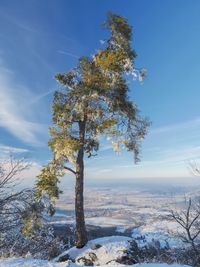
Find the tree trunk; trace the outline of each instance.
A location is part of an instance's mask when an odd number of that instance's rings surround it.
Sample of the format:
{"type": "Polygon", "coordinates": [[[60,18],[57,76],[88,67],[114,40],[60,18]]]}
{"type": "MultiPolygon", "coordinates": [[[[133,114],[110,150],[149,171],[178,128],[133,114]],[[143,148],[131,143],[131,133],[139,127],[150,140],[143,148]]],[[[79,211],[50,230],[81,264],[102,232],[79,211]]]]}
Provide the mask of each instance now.
{"type": "Polygon", "coordinates": [[[81,121],[79,125],[80,129],[80,138],[82,142],[80,149],[79,148],[76,164],[76,175],[75,196],[75,204],[76,224],[76,247],[78,248],[82,248],[87,242],[87,236],[85,223],[84,212],[84,199],[83,195],[84,187],[84,159],[83,161],[84,155],[84,146],[85,128],[85,123],[81,121]]]}

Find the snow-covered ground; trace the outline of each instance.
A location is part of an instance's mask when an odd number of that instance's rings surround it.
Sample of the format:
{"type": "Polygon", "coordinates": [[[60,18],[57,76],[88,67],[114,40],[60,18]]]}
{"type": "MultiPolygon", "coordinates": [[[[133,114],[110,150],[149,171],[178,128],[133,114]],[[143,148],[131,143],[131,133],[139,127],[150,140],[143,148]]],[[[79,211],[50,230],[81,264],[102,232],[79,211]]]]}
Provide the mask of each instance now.
{"type": "MultiPolygon", "coordinates": [[[[118,262],[125,263],[119,260],[123,258],[130,259],[132,258],[131,254],[131,238],[124,236],[111,236],[107,237],[99,238],[89,241],[85,247],[81,249],[77,249],[76,247],[71,248],[63,253],[53,261],[57,262],[59,258],[65,255],[68,255],[70,259],[78,265],[84,266],[86,261],[94,264],[94,266],[109,266],[107,265],[114,266],[126,266],[118,262]]],[[[134,266],[138,266],[135,263],[134,266]]]]}
{"type": "MultiPolygon", "coordinates": [[[[135,238],[140,247],[159,241],[161,247],[182,247],[185,245],[181,241],[174,237],[174,233],[181,230],[175,222],[170,221],[168,217],[170,209],[174,208],[174,205],[177,209],[181,208],[183,201],[183,195],[178,190],[172,194],[166,194],[166,192],[161,193],[155,189],[155,192],[145,191],[129,188],[130,189],[118,190],[113,188],[105,189],[99,190],[87,190],[87,194],[85,194],[85,206],[86,224],[95,226],[108,227],[116,227],[116,231],[119,234],[129,235],[130,237],[135,238]]],[[[52,223],[57,224],[69,224],[74,225],[75,220],[73,211],[74,207],[74,197],[73,192],[67,191],[67,198],[64,194],[56,205],[60,208],[53,219],[52,223]]]]}
{"type": "MultiPolygon", "coordinates": [[[[124,257],[131,259],[131,238],[123,236],[113,236],[109,237],[105,237],[92,240],[88,242],[86,246],[81,249],[77,249],[76,247],[73,247],[63,253],[52,261],[40,260],[29,258],[20,258],[0,259],[0,267],[68,267],[85,266],[87,260],[87,266],[89,261],[95,266],[123,266],[146,267],[166,267],[170,266],[166,264],[142,264],[126,265],[122,264],[119,260],[124,259],[124,257]],[[69,259],[64,262],[57,262],[66,255],[69,259]]],[[[170,265],[172,267],[180,267],[180,265],[170,265]]]]}
{"type": "MultiPolygon", "coordinates": [[[[152,194],[148,192],[137,192],[133,190],[125,192],[112,190],[106,191],[107,190],[96,191],[92,190],[87,192],[85,204],[86,210],[86,222],[89,224],[104,227],[116,227],[118,234],[130,235],[131,239],[136,240],[138,246],[142,247],[159,242],[161,247],[182,247],[184,245],[170,235],[170,231],[177,231],[177,224],[166,219],[166,215],[171,205],[175,201],[168,195],[152,194]]],[[[0,259],[0,267],[68,267],[84,266],[84,262],[80,258],[88,258],[95,253],[94,266],[125,266],[118,263],[114,260],[123,255],[124,251],[128,250],[130,246],[129,237],[117,236],[119,237],[109,237],[96,239],[88,242],[87,246],[81,249],[72,248],[66,252],[75,263],[68,261],[69,262],[60,263],[53,261],[38,260],[30,258],[6,259],[0,259]],[[94,250],[91,246],[95,244],[101,245],[99,248],[94,250]]],[[[73,192],[68,191],[66,196],[63,197],[58,204],[59,209],[56,214],[52,219],[52,223],[64,225],[74,225],[74,196],[73,192]]],[[[129,265],[129,266],[142,267],[180,267],[180,265],[154,264],[129,265]]],[[[176,205],[178,202],[178,208],[183,196],[176,196],[176,205]]]]}
{"type": "Polygon", "coordinates": [[[64,263],[65,264],[59,263],[52,263],[48,261],[44,260],[35,259],[29,258],[11,258],[7,259],[0,259],[0,267],[64,267],[69,266],[68,264],[64,263]]]}
{"type": "MultiPolygon", "coordinates": [[[[14,259],[10,259],[0,260],[0,267],[75,267],[79,266],[76,264],[70,263],[53,263],[48,261],[31,259],[23,259],[25,258],[16,259],[12,258],[14,259]]],[[[155,264],[143,264],[129,265],[127,266],[138,267],[191,267],[186,265],[171,264],[173,265],[163,264],[157,264],[153,263],[155,264]]],[[[120,266],[126,266],[124,265],[117,265],[120,266]]],[[[104,266],[106,265],[102,266],[100,267],[106,267],[104,266]]],[[[114,265],[109,265],[112,266],[114,265]]]]}
{"type": "Polygon", "coordinates": [[[87,218],[86,220],[86,224],[94,225],[99,226],[99,225],[105,227],[113,226],[117,225],[119,226],[123,226],[128,224],[128,220],[122,219],[117,219],[105,217],[101,216],[103,217],[99,217],[87,218]]]}
{"type": "Polygon", "coordinates": [[[68,254],[73,261],[80,265],[84,265],[84,261],[81,259],[85,258],[90,260],[94,255],[94,263],[99,266],[105,265],[109,263],[114,263],[115,260],[125,255],[125,251],[127,251],[130,249],[130,245],[129,240],[130,242],[131,238],[123,236],[112,236],[110,237],[105,237],[96,239],[89,241],[85,247],[81,249],[76,249],[78,248],[74,247],[63,253],[63,255],[68,254]],[[95,249],[93,249],[93,245],[96,245],[94,244],[98,244],[99,248],[95,249]]]}
{"type": "MultiPolygon", "coordinates": [[[[132,230],[132,237],[137,243],[139,247],[142,247],[151,245],[155,245],[156,241],[157,243],[159,242],[160,247],[163,248],[168,248],[168,247],[172,248],[176,248],[180,247],[182,248],[188,246],[188,244],[182,242],[181,240],[169,233],[170,231],[168,226],[170,225],[171,229],[175,230],[177,228],[177,224],[175,223],[171,225],[170,224],[168,225],[164,222],[160,223],[156,222],[157,223],[153,223],[148,226],[139,227],[132,230]]],[[[121,231],[122,233],[122,229],[120,229],[121,231]]]]}

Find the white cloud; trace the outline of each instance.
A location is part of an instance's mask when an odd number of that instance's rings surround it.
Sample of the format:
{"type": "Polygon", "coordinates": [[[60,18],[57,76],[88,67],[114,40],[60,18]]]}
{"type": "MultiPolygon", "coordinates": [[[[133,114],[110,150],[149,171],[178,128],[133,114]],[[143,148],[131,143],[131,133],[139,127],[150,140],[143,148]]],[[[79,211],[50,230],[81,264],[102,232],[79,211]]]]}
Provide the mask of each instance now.
{"type": "Polygon", "coordinates": [[[17,154],[26,153],[30,151],[28,149],[16,147],[8,146],[0,144],[0,157],[3,156],[11,154],[17,154]]]}
{"type": "Polygon", "coordinates": [[[36,178],[38,174],[39,176],[40,170],[41,172],[42,167],[39,163],[35,162],[31,162],[30,165],[30,167],[22,172],[20,176],[21,180],[21,185],[23,185],[23,187],[33,187],[35,184],[36,178]]]}
{"type": "Polygon", "coordinates": [[[170,132],[187,130],[191,130],[198,127],[199,129],[200,125],[200,118],[198,117],[191,120],[184,122],[168,125],[165,126],[152,129],[150,129],[150,134],[158,134],[170,132]]]}
{"type": "Polygon", "coordinates": [[[38,145],[39,143],[38,136],[44,132],[45,126],[35,121],[34,120],[34,108],[30,107],[31,101],[34,97],[33,93],[28,89],[23,87],[16,82],[14,78],[14,74],[9,70],[0,65],[0,104],[1,102],[0,109],[0,126],[8,131],[13,135],[25,143],[32,145],[38,145]]]}

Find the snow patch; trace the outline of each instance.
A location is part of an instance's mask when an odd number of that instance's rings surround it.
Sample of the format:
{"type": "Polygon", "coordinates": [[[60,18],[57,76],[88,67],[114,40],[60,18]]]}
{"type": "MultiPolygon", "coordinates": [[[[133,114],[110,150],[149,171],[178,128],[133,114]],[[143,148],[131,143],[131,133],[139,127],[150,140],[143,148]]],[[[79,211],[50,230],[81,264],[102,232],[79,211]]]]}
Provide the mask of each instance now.
{"type": "Polygon", "coordinates": [[[70,266],[66,263],[51,263],[50,261],[44,260],[35,259],[29,258],[16,258],[18,259],[12,258],[8,258],[10,259],[0,259],[0,267],[65,267],[70,266]]]}
{"type": "MultiPolygon", "coordinates": [[[[76,267],[81,266],[73,263],[53,263],[49,261],[33,259],[29,258],[29,259],[20,258],[16,259],[12,258],[10,259],[0,259],[0,267],[76,267]]],[[[141,264],[129,265],[127,266],[138,267],[190,267],[192,266],[185,265],[171,264],[173,265],[163,264],[158,264],[152,263],[154,264],[141,264]]],[[[110,266],[126,266],[128,265],[114,264],[110,264],[110,266]]],[[[101,267],[105,267],[109,265],[103,265],[105,266],[101,266],[101,267]]]]}

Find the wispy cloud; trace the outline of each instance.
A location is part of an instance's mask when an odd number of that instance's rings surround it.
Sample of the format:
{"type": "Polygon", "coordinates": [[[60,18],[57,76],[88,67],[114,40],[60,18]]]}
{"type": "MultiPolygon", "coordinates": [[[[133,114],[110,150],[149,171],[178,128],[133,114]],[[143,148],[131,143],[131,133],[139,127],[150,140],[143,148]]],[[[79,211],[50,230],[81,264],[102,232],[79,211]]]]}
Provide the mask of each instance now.
{"type": "Polygon", "coordinates": [[[28,22],[18,18],[17,20],[14,16],[9,15],[7,11],[6,13],[6,10],[1,9],[0,12],[1,17],[3,18],[10,23],[24,31],[33,33],[36,32],[37,32],[37,30],[29,25],[28,26],[28,22]]]}
{"type": "Polygon", "coordinates": [[[29,106],[30,102],[34,97],[30,90],[22,86],[15,81],[14,77],[13,72],[0,65],[0,103],[1,101],[0,110],[0,126],[8,131],[13,135],[22,141],[31,145],[39,145],[38,137],[36,137],[44,132],[45,126],[39,123],[34,121],[33,114],[34,110],[29,106]]]}
{"type": "Polygon", "coordinates": [[[45,92],[37,95],[33,97],[33,100],[32,98],[31,103],[34,103],[32,104],[39,102],[39,101],[47,96],[48,96],[54,93],[55,91],[55,89],[51,89],[51,90],[45,92]]]}
{"type": "Polygon", "coordinates": [[[5,155],[12,154],[26,153],[30,151],[29,150],[24,148],[16,147],[8,146],[1,144],[0,145],[0,157],[5,155]]]}
{"type": "Polygon", "coordinates": [[[63,54],[77,59],[81,57],[79,56],[74,54],[66,51],[58,50],[57,52],[61,54],[63,54]]]}
{"type": "Polygon", "coordinates": [[[200,118],[198,117],[196,118],[194,118],[194,119],[179,123],[168,125],[161,127],[155,128],[151,130],[150,131],[151,134],[156,134],[165,133],[178,130],[190,130],[197,127],[200,127],[200,118]]]}
{"type": "Polygon", "coordinates": [[[30,162],[30,167],[22,172],[20,176],[20,177],[22,181],[21,185],[23,185],[23,187],[29,187],[29,188],[34,186],[35,184],[36,178],[38,174],[39,176],[40,170],[41,172],[42,167],[38,162],[34,161],[30,162]]]}
{"type": "Polygon", "coordinates": [[[147,157],[145,158],[151,158],[150,163],[156,162],[161,164],[175,162],[187,161],[196,158],[200,158],[200,141],[199,143],[200,135],[200,118],[198,117],[191,120],[158,128],[152,129],[147,139],[148,146],[144,148],[144,152],[147,157]]]}

